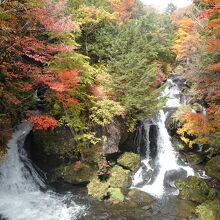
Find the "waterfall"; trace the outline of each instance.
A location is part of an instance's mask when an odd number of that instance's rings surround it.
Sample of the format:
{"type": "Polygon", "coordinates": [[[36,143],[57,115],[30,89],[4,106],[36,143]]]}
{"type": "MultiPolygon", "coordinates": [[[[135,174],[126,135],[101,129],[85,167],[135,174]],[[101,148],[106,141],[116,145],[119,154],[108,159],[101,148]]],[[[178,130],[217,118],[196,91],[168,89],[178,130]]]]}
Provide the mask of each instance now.
{"type": "Polygon", "coordinates": [[[8,149],[7,154],[0,165],[0,220],[2,215],[3,219],[16,220],[69,220],[78,219],[79,215],[83,212],[85,208],[76,204],[73,200],[71,194],[61,195],[47,189],[42,176],[36,170],[32,163],[28,158],[27,154],[24,148],[25,139],[31,130],[29,123],[24,123],[17,127],[17,128],[8,144],[8,149]]]}
{"type": "MultiPolygon", "coordinates": [[[[164,109],[159,111],[155,118],[151,120],[154,125],[158,127],[158,134],[156,146],[157,148],[156,156],[154,157],[148,152],[146,154],[145,158],[142,159],[142,164],[140,168],[133,177],[133,186],[142,190],[148,193],[157,197],[160,197],[164,195],[174,194],[178,193],[175,187],[174,183],[176,179],[181,178],[185,178],[191,175],[195,175],[194,170],[181,160],[179,154],[172,145],[170,136],[166,128],[165,123],[168,117],[169,109],[174,109],[185,103],[184,97],[181,97],[181,92],[178,86],[172,79],[168,79],[166,87],[162,95],[167,97],[166,105],[164,109]]],[[[145,128],[146,128],[146,135],[145,139],[149,140],[149,124],[146,120],[145,128]]],[[[152,151],[150,144],[151,141],[148,141],[148,146],[143,147],[148,151],[152,151]]]]}

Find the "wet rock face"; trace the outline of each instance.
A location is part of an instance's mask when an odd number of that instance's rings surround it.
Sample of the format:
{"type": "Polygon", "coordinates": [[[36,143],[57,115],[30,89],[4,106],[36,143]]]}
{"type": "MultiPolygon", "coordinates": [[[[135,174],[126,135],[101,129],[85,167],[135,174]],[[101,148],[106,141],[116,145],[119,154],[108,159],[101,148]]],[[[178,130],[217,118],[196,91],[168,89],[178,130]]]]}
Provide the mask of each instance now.
{"type": "Polygon", "coordinates": [[[140,155],[130,152],[126,152],[120,156],[117,160],[117,163],[123,167],[132,171],[136,171],[139,168],[140,164],[140,155]]]}
{"type": "Polygon", "coordinates": [[[150,150],[150,157],[154,159],[157,155],[157,146],[158,148],[157,144],[158,134],[158,129],[157,125],[151,125],[150,128],[149,132],[150,150]]]}
{"type": "Polygon", "coordinates": [[[49,172],[55,168],[56,168],[63,164],[67,163],[71,161],[77,160],[77,156],[75,153],[75,145],[71,131],[66,127],[59,127],[52,131],[38,131],[31,133],[31,138],[30,136],[31,141],[30,156],[34,163],[43,170],[49,172]]]}
{"type": "Polygon", "coordinates": [[[213,193],[213,189],[209,187],[205,181],[199,178],[194,176],[191,176],[184,180],[180,180],[176,181],[176,185],[180,192],[180,197],[184,199],[192,201],[201,203],[206,201],[208,199],[212,199],[215,197],[215,193],[213,193]]]}
{"type": "Polygon", "coordinates": [[[121,133],[122,133],[121,129],[122,129],[118,122],[117,121],[113,121],[112,123],[106,126],[106,133],[107,139],[103,144],[103,153],[106,154],[113,154],[118,152],[119,150],[119,144],[121,140],[121,133]]]}
{"type": "Polygon", "coordinates": [[[176,180],[185,179],[187,176],[187,171],[185,171],[185,170],[181,168],[177,170],[171,170],[166,172],[164,178],[164,185],[166,188],[173,187],[175,188],[175,182],[176,180]]]}
{"type": "Polygon", "coordinates": [[[143,121],[142,123],[140,120],[136,130],[134,137],[134,143],[135,149],[133,149],[134,151],[139,153],[142,157],[146,157],[147,147],[146,138],[147,140],[148,133],[147,135],[144,125],[143,121]]]}
{"type": "Polygon", "coordinates": [[[214,178],[215,178],[220,181],[220,155],[215,157],[214,157],[209,161],[208,162],[205,167],[205,169],[208,175],[214,178]]]}
{"type": "Polygon", "coordinates": [[[150,154],[151,158],[155,158],[157,154],[157,149],[158,129],[157,125],[152,124],[152,122],[148,120],[148,121],[141,122],[140,121],[135,134],[134,143],[136,147],[135,151],[139,153],[142,157],[146,157],[146,153],[150,148],[150,154]]]}
{"type": "Polygon", "coordinates": [[[196,208],[196,211],[199,216],[200,219],[203,220],[219,220],[220,218],[220,200],[215,200],[213,201],[207,202],[200,205],[196,208]]]}

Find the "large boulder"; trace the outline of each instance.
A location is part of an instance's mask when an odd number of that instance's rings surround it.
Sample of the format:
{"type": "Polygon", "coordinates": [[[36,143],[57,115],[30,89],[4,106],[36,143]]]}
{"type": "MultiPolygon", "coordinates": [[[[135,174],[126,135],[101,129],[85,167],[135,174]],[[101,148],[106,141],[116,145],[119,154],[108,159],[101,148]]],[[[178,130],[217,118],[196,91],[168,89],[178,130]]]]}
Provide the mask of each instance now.
{"type": "Polygon", "coordinates": [[[89,183],[90,181],[96,173],[97,172],[97,168],[93,165],[88,164],[79,162],[74,163],[69,165],[63,165],[55,170],[51,176],[50,180],[51,182],[55,182],[60,179],[62,179],[66,182],[75,185],[84,184],[82,185],[89,183]]]}
{"type": "Polygon", "coordinates": [[[115,165],[115,166],[111,168],[108,180],[102,181],[98,178],[100,177],[95,176],[90,182],[87,186],[88,192],[88,194],[95,198],[96,199],[101,200],[108,199],[113,202],[123,202],[124,200],[124,191],[131,185],[131,181],[130,172],[131,171],[123,169],[121,166],[115,165]]]}
{"type": "Polygon", "coordinates": [[[100,201],[104,199],[104,198],[108,196],[109,191],[107,190],[109,190],[109,186],[110,186],[108,182],[104,181],[101,181],[97,176],[93,178],[87,186],[88,194],[89,195],[96,199],[100,201]]]}
{"type": "Polygon", "coordinates": [[[194,176],[191,176],[184,180],[178,180],[176,183],[177,188],[179,189],[180,195],[181,198],[192,201],[201,203],[207,200],[207,199],[211,199],[215,197],[215,194],[212,188],[209,187],[205,181],[199,178],[194,176]]]}
{"type": "Polygon", "coordinates": [[[130,174],[130,171],[128,170],[123,169],[121,166],[115,165],[110,171],[110,175],[108,181],[107,181],[110,186],[114,188],[126,188],[130,186],[131,184],[131,178],[129,174],[130,174]]]}
{"type": "Polygon", "coordinates": [[[186,171],[182,168],[177,169],[179,170],[172,170],[166,171],[166,172],[164,176],[164,186],[167,188],[171,187],[175,188],[175,184],[173,183],[177,180],[184,179],[187,177],[187,171],[186,171]]]}
{"type": "Polygon", "coordinates": [[[43,170],[49,173],[53,171],[56,168],[65,163],[76,161],[78,158],[78,153],[75,142],[73,138],[73,135],[71,131],[68,127],[59,127],[53,130],[44,130],[36,131],[31,133],[30,142],[30,156],[34,163],[43,170]]]}
{"type": "Polygon", "coordinates": [[[196,210],[197,214],[198,214],[200,219],[203,220],[219,220],[220,218],[220,200],[213,200],[215,201],[210,201],[202,204],[197,207],[196,210]]]}
{"type": "Polygon", "coordinates": [[[215,178],[220,181],[220,156],[215,156],[217,157],[214,157],[210,160],[208,162],[205,167],[205,169],[208,175],[214,178],[215,178]]]}
{"type": "Polygon", "coordinates": [[[138,207],[145,207],[151,204],[154,200],[154,198],[148,194],[140,190],[136,189],[131,189],[128,193],[127,197],[129,202],[131,203],[129,204],[133,204],[138,207]]]}
{"type": "Polygon", "coordinates": [[[117,163],[123,167],[125,167],[125,168],[130,170],[133,171],[138,169],[140,165],[140,155],[130,152],[126,152],[120,156],[117,161],[117,163]]]}

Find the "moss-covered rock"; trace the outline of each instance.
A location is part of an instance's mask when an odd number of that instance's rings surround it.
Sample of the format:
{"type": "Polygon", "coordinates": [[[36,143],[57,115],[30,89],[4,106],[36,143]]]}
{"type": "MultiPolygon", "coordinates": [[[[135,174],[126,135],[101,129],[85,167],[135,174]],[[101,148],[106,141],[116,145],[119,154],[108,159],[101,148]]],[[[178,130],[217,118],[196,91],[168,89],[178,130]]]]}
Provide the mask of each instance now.
{"type": "Polygon", "coordinates": [[[215,178],[220,181],[220,156],[215,156],[217,157],[213,157],[210,161],[209,160],[205,167],[205,169],[208,175],[214,178],[215,178]]]}
{"type": "Polygon", "coordinates": [[[205,181],[199,178],[194,176],[191,176],[184,180],[178,180],[176,183],[176,185],[180,192],[180,197],[185,199],[201,203],[207,200],[208,199],[213,199],[211,198],[215,197],[215,193],[213,193],[213,189],[209,187],[205,181]]]}
{"type": "Polygon", "coordinates": [[[200,205],[196,208],[196,211],[199,216],[200,219],[203,220],[219,220],[220,218],[220,200],[215,200],[213,201],[207,202],[200,205]]]}
{"type": "Polygon", "coordinates": [[[194,202],[190,201],[189,201],[178,199],[175,203],[174,214],[180,218],[178,219],[191,219],[190,217],[195,215],[196,208],[196,204],[194,202]]]}
{"type": "Polygon", "coordinates": [[[128,170],[123,169],[121,166],[115,165],[110,171],[110,175],[108,181],[108,183],[111,187],[116,188],[125,188],[130,186],[131,184],[130,171],[128,170]]]}
{"type": "Polygon", "coordinates": [[[110,201],[115,202],[113,203],[123,202],[125,198],[123,194],[121,189],[119,188],[109,188],[108,190],[108,194],[110,198],[110,201]]]}
{"type": "Polygon", "coordinates": [[[200,154],[192,153],[193,152],[186,154],[187,161],[191,164],[193,165],[197,165],[203,162],[205,158],[205,156],[200,154]]]}
{"type": "Polygon", "coordinates": [[[130,202],[130,203],[134,203],[136,205],[134,206],[141,207],[145,207],[152,203],[154,200],[154,198],[148,194],[140,190],[136,189],[131,189],[128,193],[127,197],[130,202]]]}
{"type": "Polygon", "coordinates": [[[50,182],[55,182],[60,179],[63,179],[65,182],[76,185],[81,184],[85,184],[89,183],[97,171],[97,169],[96,167],[89,164],[83,163],[77,163],[77,162],[70,165],[63,165],[56,169],[51,176],[50,180],[52,181],[50,182]]]}
{"type": "Polygon", "coordinates": [[[85,184],[90,182],[90,181],[97,171],[97,168],[88,164],[84,163],[82,163],[79,165],[78,166],[75,162],[74,164],[68,166],[64,168],[63,173],[63,177],[64,181],[69,183],[72,184],[85,184]]]}
{"type": "Polygon", "coordinates": [[[101,201],[102,200],[106,197],[107,197],[109,192],[108,189],[109,191],[109,186],[110,186],[108,182],[104,181],[99,181],[101,180],[97,177],[94,177],[87,186],[88,191],[88,195],[89,195],[96,199],[101,201]]]}
{"type": "Polygon", "coordinates": [[[140,165],[140,155],[130,152],[126,152],[120,156],[117,161],[118,164],[132,171],[137,170],[140,165]]]}

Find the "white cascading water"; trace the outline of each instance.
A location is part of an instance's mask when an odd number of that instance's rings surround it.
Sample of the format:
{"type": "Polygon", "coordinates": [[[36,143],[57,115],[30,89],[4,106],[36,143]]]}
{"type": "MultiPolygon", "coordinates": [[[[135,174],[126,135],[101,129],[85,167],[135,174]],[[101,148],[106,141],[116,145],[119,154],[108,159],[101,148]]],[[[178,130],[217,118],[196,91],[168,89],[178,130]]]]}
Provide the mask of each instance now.
{"type": "MultiPolygon", "coordinates": [[[[133,186],[142,190],[154,196],[160,197],[171,192],[167,192],[164,186],[164,179],[166,172],[171,171],[183,169],[187,172],[187,177],[195,174],[193,169],[185,164],[179,165],[178,160],[178,154],[175,150],[171,143],[171,139],[167,130],[165,124],[168,114],[168,112],[165,113],[165,110],[161,110],[156,117],[154,121],[158,128],[158,132],[157,145],[158,149],[157,151],[157,155],[153,163],[148,151],[146,154],[146,158],[142,160],[143,166],[136,173],[133,178],[133,186]],[[146,172],[146,169],[152,173],[156,172],[154,179],[150,179],[144,183],[143,172],[146,172]],[[143,183],[145,184],[141,184],[141,188],[139,183],[143,183]]],[[[181,92],[177,85],[170,79],[168,79],[167,85],[162,95],[163,96],[167,96],[166,109],[179,107],[184,101],[180,100],[180,96],[181,92]]],[[[150,127],[146,123],[144,127],[150,127]]],[[[149,146],[146,150],[149,151],[149,146]]],[[[177,192],[176,191],[172,192],[172,194],[177,192]]]]}
{"type": "Polygon", "coordinates": [[[83,212],[85,208],[76,204],[71,197],[71,194],[61,195],[49,190],[41,191],[41,188],[46,188],[43,179],[36,171],[33,166],[31,161],[28,158],[25,149],[23,148],[25,140],[31,129],[28,123],[23,123],[18,127],[8,145],[8,151],[6,156],[0,165],[0,220],[2,215],[3,219],[16,220],[71,220],[78,219],[79,215],[83,212]]]}

